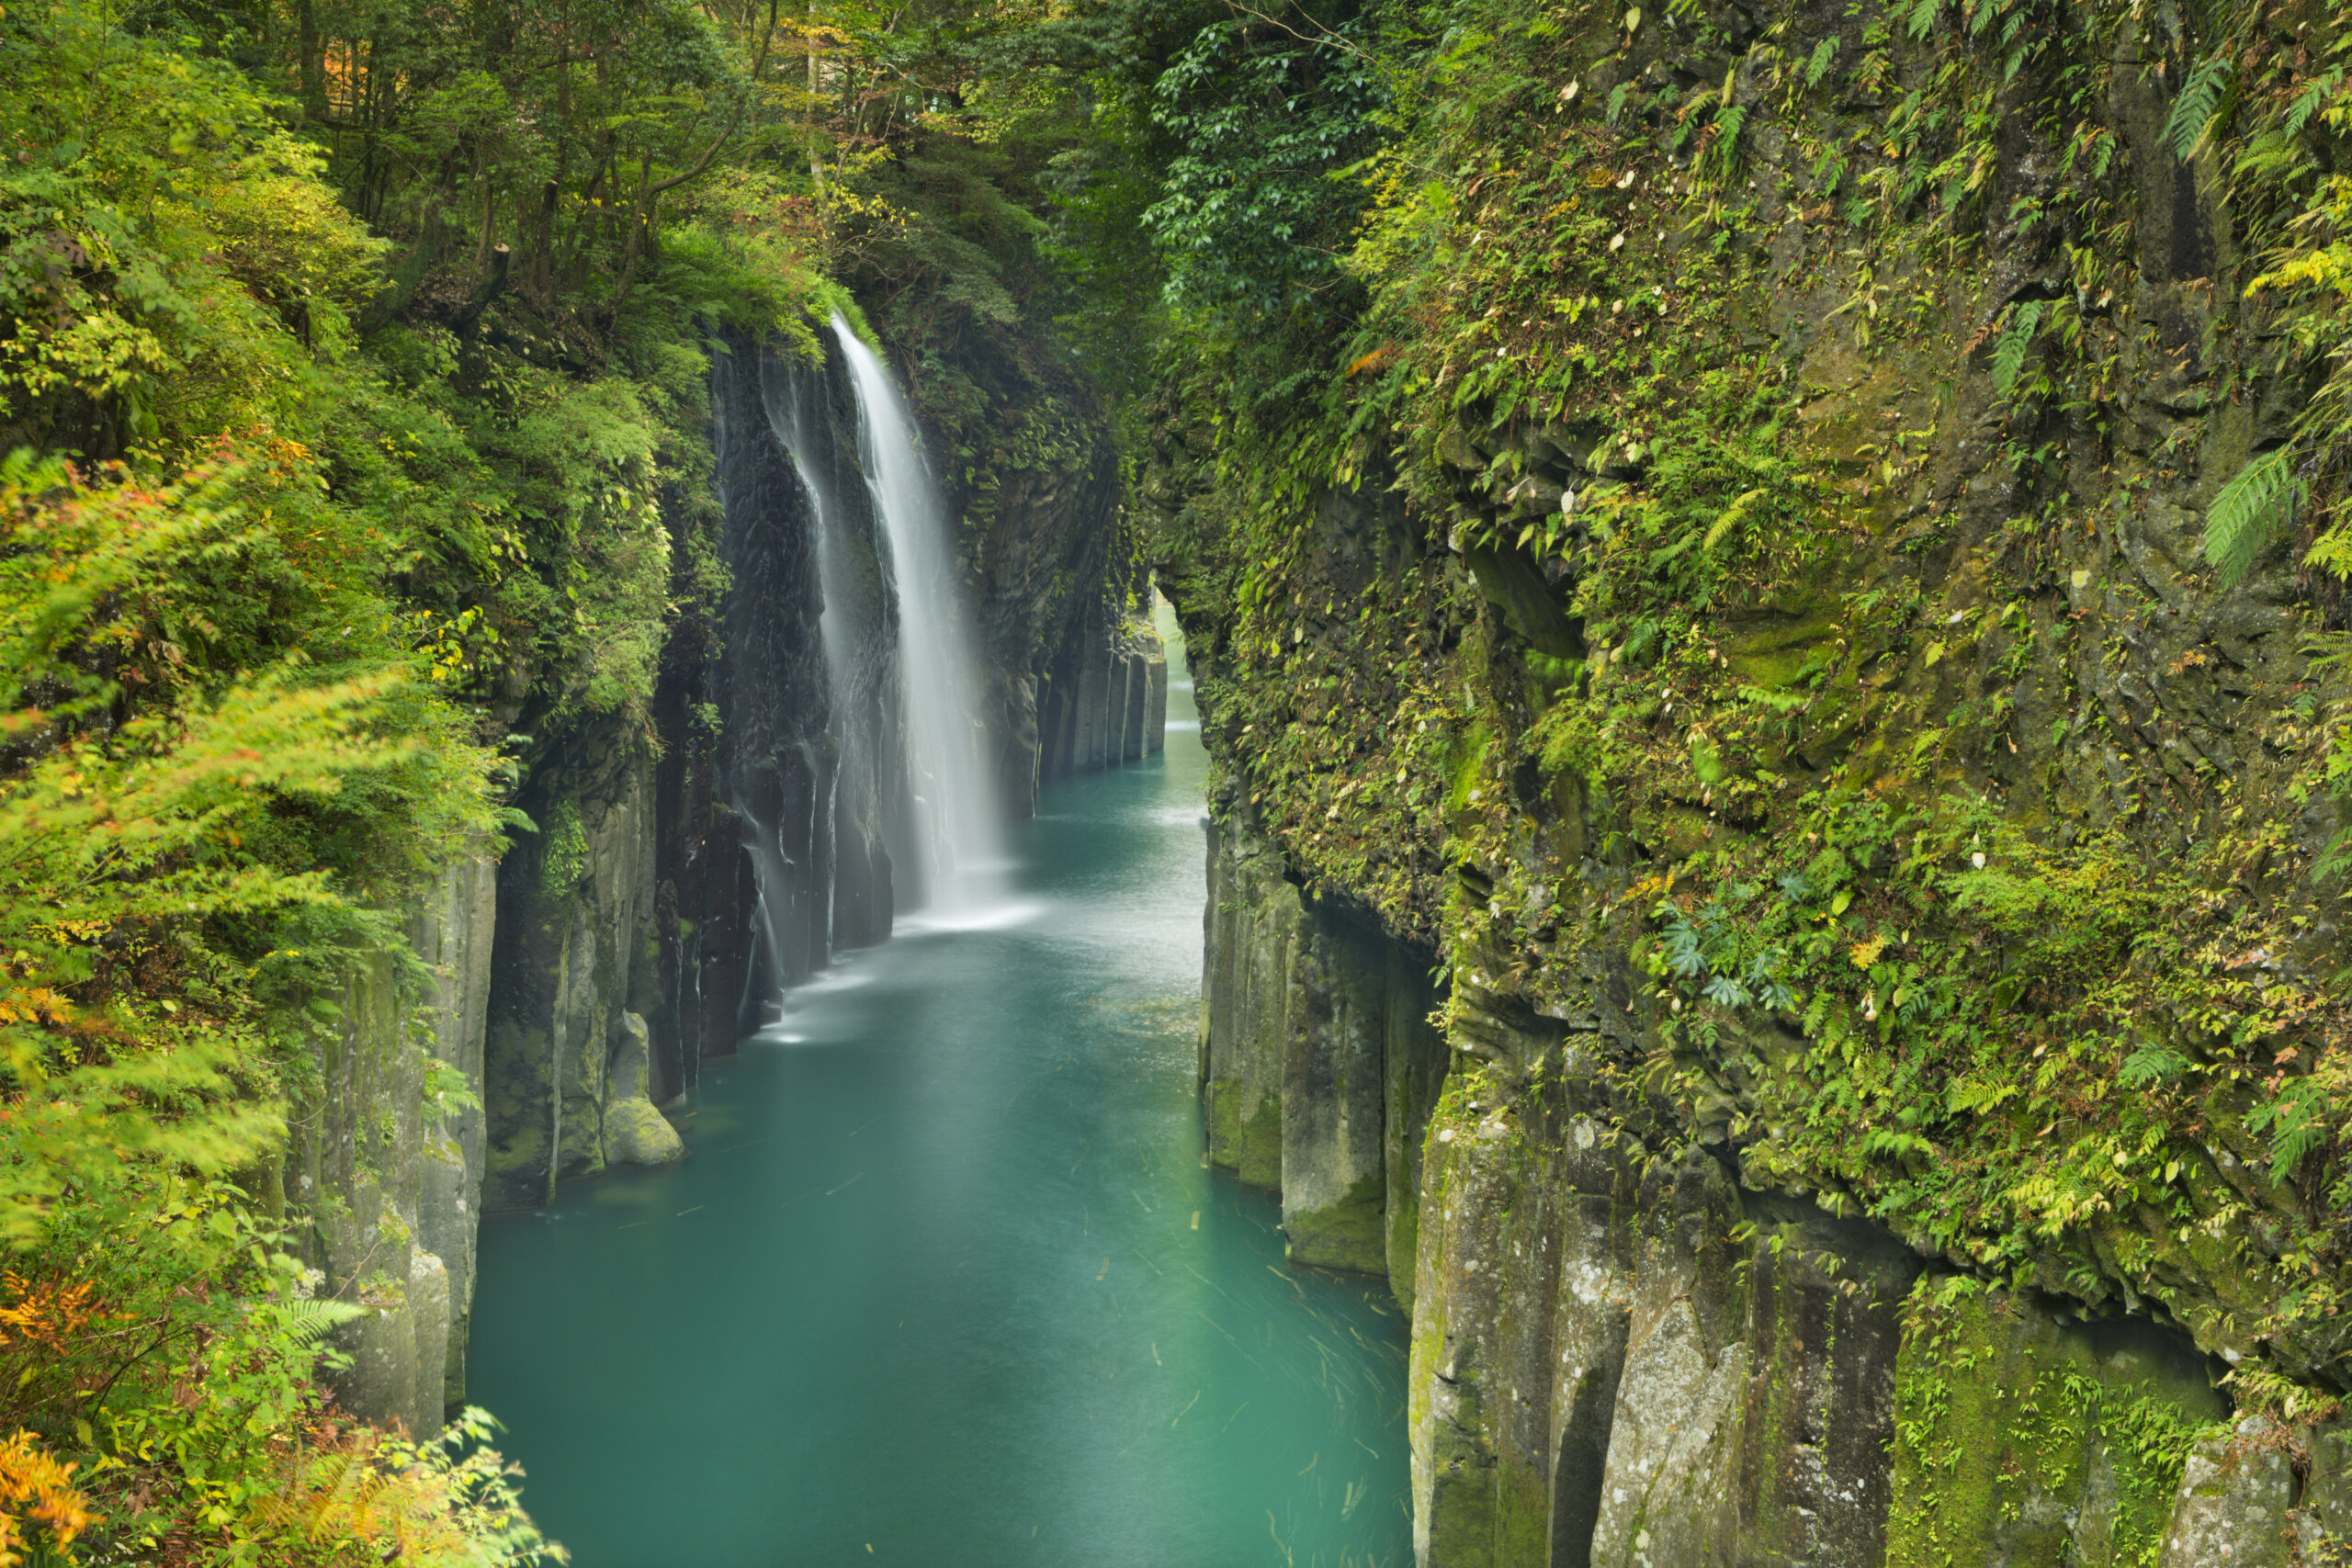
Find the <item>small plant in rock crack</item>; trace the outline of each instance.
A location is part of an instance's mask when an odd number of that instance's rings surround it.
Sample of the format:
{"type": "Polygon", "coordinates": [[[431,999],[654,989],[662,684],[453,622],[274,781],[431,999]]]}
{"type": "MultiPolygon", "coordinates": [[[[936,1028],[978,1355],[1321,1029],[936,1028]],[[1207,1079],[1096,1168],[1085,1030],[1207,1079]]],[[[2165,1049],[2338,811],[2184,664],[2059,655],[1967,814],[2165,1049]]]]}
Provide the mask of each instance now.
{"type": "MultiPolygon", "coordinates": [[[[1787,958],[1777,947],[1763,947],[1743,954],[1739,929],[1731,908],[1719,899],[1711,899],[1694,911],[1686,911],[1669,900],[1661,902],[1653,916],[1662,923],[1661,942],[1653,958],[1653,974],[1679,992],[1693,992],[1725,1010],[1737,1010],[1759,1004],[1770,1010],[1788,1010],[1797,1006],[1797,994],[1785,979],[1787,958]]],[[[1752,898],[1755,889],[1734,887],[1734,894],[1752,898]]]]}

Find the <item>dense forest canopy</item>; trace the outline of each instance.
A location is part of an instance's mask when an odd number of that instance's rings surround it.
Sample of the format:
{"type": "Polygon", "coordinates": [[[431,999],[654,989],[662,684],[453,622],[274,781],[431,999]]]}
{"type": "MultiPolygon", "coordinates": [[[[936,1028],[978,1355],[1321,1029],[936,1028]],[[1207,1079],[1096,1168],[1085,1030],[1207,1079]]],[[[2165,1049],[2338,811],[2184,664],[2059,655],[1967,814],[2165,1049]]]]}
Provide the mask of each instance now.
{"type": "MultiPolygon", "coordinates": [[[[2240,258],[2205,271],[2245,299],[2238,354],[2304,389],[2290,415],[2214,485],[2203,547],[2224,582],[2286,541],[2323,663],[2341,660],[2352,455],[2351,14],[2331,4],[1908,0],[1849,6],[1800,54],[1731,6],[1167,0],[820,7],[652,0],[26,3],[0,14],[0,627],[10,680],[0,753],[0,1562],[528,1562],[547,1556],[471,1415],[447,1444],[354,1426],[320,1392],[322,1337],[366,1303],[313,1301],[275,1156],[318,1088],[314,1050],[349,965],[399,954],[401,900],[455,852],[541,829],[505,803],[555,739],[594,725],[644,741],[660,661],[707,649],[718,593],[707,383],[728,331],[817,346],[835,311],[891,354],[968,513],[1019,456],[1010,408],[1108,406],[1170,581],[1218,627],[1218,721],[1267,727],[1249,789],[1313,874],[1353,889],[1400,931],[1440,939],[1445,910],[1361,835],[1320,831],[1330,781],[1289,668],[1310,588],[1300,516],[1335,485],[1448,512],[1461,423],[1577,420],[1621,458],[1581,516],[1548,506],[1487,519],[1487,545],[1589,557],[1575,611],[1588,645],[1540,649],[1527,677],[1548,700],[1576,686],[1589,646],[1642,689],[1707,659],[1710,612],[1819,580],[1859,526],[1838,478],[1814,464],[1739,289],[1767,265],[1751,160],[1769,107],[1811,169],[1806,220],[1841,234],[1855,319],[1892,341],[1936,315],[1928,268],[1958,269],[1996,231],[2044,247],[2035,286],[1992,301],[1978,333],[2001,396],[1989,424],[2035,517],[2068,521],[2064,443],[2096,441],[2126,393],[2109,301],[2124,288],[2110,99],[2124,79],[2162,83],[2170,156],[2228,190],[2240,258]],[[2028,141],[2058,155],[2032,183],[2004,175],[2028,141]]],[[[1702,904],[1652,877],[1657,975],[1717,1004],[1901,1014],[1784,1097],[1792,1160],[2002,1271],[2113,1196],[2114,1173],[2193,1133],[2209,1082],[2243,1086],[2274,1178],[2306,1195],[2278,1333],[2337,1315],[2347,1114],[2335,983],[2262,988],[2188,962],[2214,942],[2293,942],[2348,857],[2199,928],[2188,885],[2138,884],[2120,850],[2019,852],[2003,879],[1951,882],[1928,861],[2010,830],[1983,801],[1902,818],[1917,891],[2023,956],[1998,989],[1966,964],[1907,967],[1822,923],[1900,814],[1886,791],[1806,798],[1808,864],[1743,864],[1702,904]],[[2097,1134],[2053,1176],[1979,1115],[2013,1099],[2097,1134]],[[2029,1056],[1995,1017],[2030,989],[2058,1020],[2029,1056]],[[2298,1062],[2181,1045],[2302,1034],[2298,1062]],[[1932,1138],[1962,1174],[1941,1184],[1903,1163],[1932,1138]],[[1939,1109],[1888,1083],[1928,1071],[1939,1109]]],[[[1365,620],[1396,661],[1388,689],[1351,694],[1396,789],[1395,841],[1449,834],[1476,859],[1476,718],[1442,682],[1410,582],[1365,620]]],[[[1780,787],[1710,741],[1635,757],[1607,702],[1555,705],[1530,755],[1577,789],[1645,767],[1690,769],[1709,799],[1780,787]]],[[[2352,713],[2314,687],[2290,788],[2324,802],[2352,786],[2352,713]]],[[[1738,699],[1768,718],[1799,700],[1774,687],[1738,699]]]]}

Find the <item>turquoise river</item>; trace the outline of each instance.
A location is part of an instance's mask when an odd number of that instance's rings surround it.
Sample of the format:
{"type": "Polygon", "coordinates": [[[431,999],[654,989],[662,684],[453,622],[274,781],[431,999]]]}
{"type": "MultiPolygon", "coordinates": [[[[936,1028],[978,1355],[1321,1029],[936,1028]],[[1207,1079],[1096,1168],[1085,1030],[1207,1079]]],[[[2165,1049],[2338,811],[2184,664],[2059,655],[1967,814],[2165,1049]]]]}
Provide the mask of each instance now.
{"type": "Polygon", "coordinates": [[[666,1171],[617,1173],[566,1186],[550,1210],[485,1224],[471,1353],[471,1397],[501,1417],[534,1515],[583,1568],[834,1568],[866,1562],[944,1568],[1400,1568],[1411,1561],[1404,1404],[1405,1326],[1382,1281],[1287,1268],[1272,1196],[1205,1168],[1194,1081],[1204,897],[1203,752],[1179,665],[1164,756],[1048,787],[1037,817],[1014,832],[1011,903],[981,919],[928,927],[920,918],[792,996],[782,1023],[706,1069],[685,1126],[692,1156],[666,1171]]]}

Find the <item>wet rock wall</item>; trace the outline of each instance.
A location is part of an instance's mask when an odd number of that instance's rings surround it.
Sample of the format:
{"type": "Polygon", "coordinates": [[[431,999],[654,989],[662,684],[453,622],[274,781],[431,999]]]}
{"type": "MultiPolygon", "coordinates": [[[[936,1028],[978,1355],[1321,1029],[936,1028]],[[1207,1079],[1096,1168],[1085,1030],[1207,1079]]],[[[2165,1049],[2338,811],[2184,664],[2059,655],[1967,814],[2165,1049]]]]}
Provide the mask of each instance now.
{"type": "Polygon", "coordinates": [[[335,1380],[345,1407],[369,1417],[399,1420],[413,1433],[438,1429],[445,1406],[462,1401],[465,1386],[465,1331],[473,1294],[475,1240],[486,1151],[484,1116],[452,1091],[481,1083],[495,897],[494,865],[483,855],[457,860],[419,895],[407,920],[415,963],[379,956],[351,974],[335,1002],[334,1021],[313,1027],[309,1044],[316,1075],[293,1115],[281,1190],[301,1224],[297,1243],[318,1274],[317,1293],[369,1304],[375,1311],[336,1335],[353,1364],[335,1380]]]}
{"type": "Polygon", "coordinates": [[[1430,1015],[1435,1001],[1427,958],[1386,940],[1361,912],[1304,897],[1264,840],[1228,816],[1208,830],[1208,886],[1199,1066],[1210,1161],[1247,1182],[1281,1190],[1287,1257],[1305,1264],[1387,1275],[1401,1302],[1412,1301],[1423,1132],[1434,1108],[1446,1055],[1430,1015]]]}

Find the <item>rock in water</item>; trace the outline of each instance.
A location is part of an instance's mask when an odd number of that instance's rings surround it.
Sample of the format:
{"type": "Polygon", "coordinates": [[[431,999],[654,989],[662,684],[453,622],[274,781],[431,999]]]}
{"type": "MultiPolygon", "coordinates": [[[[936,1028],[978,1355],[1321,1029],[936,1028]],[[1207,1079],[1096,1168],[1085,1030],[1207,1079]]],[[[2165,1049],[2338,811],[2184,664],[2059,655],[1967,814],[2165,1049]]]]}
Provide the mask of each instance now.
{"type": "Polygon", "coordinates": [[[683,1159],[687,1153],[681,1138],[647,1096],[646,1086],[650,1049],[649,1030],[638,1013],[624,1011],[609,1074],[610,1096],[603,1115],[604,1155],[607,1166],[625,1163],[659,1168],[683,1159]]]}

